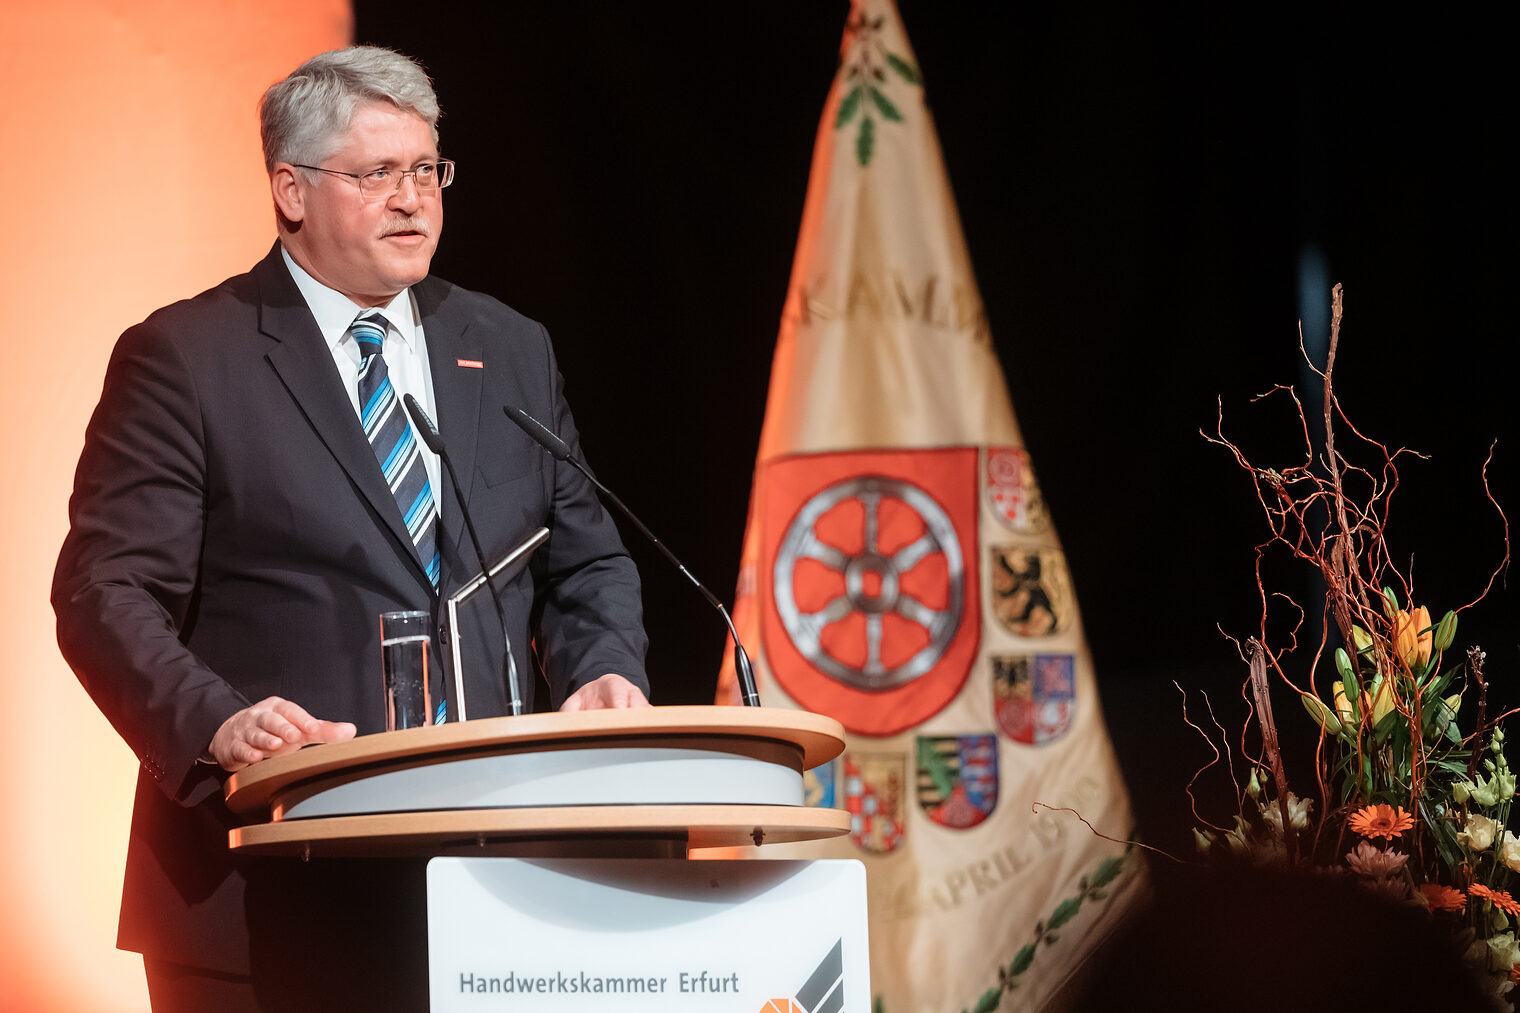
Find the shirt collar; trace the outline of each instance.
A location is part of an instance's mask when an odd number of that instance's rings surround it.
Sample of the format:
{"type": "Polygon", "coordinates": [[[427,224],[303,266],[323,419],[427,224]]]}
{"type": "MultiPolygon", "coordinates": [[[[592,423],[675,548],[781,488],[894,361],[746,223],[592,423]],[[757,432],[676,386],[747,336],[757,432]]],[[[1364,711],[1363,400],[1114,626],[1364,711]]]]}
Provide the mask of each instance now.
{"type": "MultiPolygon", "coordinates": [[[[316,280],[297,263],[282,245],[281,255],[292,277],[313,315],[326,343],[330,350],[336,349],[344,340],[351,324],[363,309],[345,296],[316,280]]],[[[412,350],[415,341],[416,317],[414,301],[409,288],[404,290],[380,310],[391,325],[391,330],[412,350]]]]}

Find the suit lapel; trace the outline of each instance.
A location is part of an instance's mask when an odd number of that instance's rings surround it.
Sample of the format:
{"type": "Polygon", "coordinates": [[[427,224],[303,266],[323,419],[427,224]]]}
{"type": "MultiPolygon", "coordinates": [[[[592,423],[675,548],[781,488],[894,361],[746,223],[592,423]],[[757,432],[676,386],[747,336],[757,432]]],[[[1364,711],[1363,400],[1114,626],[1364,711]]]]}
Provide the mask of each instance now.
{"type": "MultiPolygon", "coordinates": [[[[430,277],[412,288],[417,300],[432,378],[438,428],[461,484],[458,495],[468,502],[472,492],[482,408],[481,401],[485,370],[483,334],[470,332],[471,318],[456,309],[460,301],[449,299],[450,285],[430,277]]],[[[434,490],[441,507],[440,545],[444,546],[440,587],[447,595],[454,561],[460,561],[461,574],[473,575],[477,569],[473,547],[463,546],[464,529],[459,502],[452,491],[434,490]]]]}
{"type": "Polygon", "coordinates": [[[266,357],[315,431],[394,539],[403,545],[425,581],[426,575],[395,500],[381,472],[372,447],[366,439],[327,346],[310,311],[282,261],[278,245],[255,270],[259,282],[261,331],[277,342],[266,357]]]}

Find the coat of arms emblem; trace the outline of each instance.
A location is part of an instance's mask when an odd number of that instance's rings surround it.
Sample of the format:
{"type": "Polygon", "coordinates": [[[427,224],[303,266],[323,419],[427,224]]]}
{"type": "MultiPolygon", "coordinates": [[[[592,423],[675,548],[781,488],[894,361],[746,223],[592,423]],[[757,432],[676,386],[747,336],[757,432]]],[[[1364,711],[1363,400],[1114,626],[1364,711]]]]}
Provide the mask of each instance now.
{"type": "Polygon", "coordinates": [[[1070,729],[1075,711],[1075,657],[1070,654],[1036,654],[992,657],[994,710],[1000,728],[1011,740],[1030,745],[1045,745],[1062,737],[1070,729]]]}
{"type": "Polygon", "coordinates": [[[994,734],[943,737],[921,736],[917,738],[918,783],[918,799],[929,818],[939,825],[955,829],[966,829],[982,823],[996,807],[998,795],[998,742],[994,734]]]}
{"type": "Polygon", "coordinates": [[[862,850],[883,855],[894,850],[902,843],[906,828],[905,815],[906,765],[904,756],[899,753],[859,753],[844,756],[845,808],[852,818],[851,838],[862,850]]]}

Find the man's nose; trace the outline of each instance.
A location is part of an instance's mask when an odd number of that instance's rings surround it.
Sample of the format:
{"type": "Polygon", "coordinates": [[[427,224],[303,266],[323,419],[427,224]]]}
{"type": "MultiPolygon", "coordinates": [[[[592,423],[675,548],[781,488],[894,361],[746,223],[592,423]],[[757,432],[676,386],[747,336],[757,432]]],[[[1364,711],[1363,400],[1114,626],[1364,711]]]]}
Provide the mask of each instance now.
{"type": "Polygon", "coordinates": [[[406,173],[402,177],[396,191],[392,194],[388,203],[390,207],[410,212],[420,206],[421,197],[414,173],[406,173]]]}

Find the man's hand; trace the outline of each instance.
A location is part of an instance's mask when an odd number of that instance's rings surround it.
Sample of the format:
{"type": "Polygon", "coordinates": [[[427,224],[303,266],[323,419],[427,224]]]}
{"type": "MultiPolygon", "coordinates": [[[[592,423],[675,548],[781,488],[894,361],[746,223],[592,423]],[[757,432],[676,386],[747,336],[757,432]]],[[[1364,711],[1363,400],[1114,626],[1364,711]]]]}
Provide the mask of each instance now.
{"type": "Polygon", "coordinates": [[[293,752],[307,744],[346,741],[356,734],[355,724],[348,722],[331,722],[314,718],[299,705],[279,697],[271,696],[234,714],[221,725],[210,743],[209,754],[220,766],[229,771],[236,771],[267,757],[293,752]]]}
{"type": "Polygon", "coordinates": [[[566,712],[598,709],[651,707],[650,703],[639,688],[620,675],[608,673],[580,688],[565,701],[560,710],[566,712]]]}

